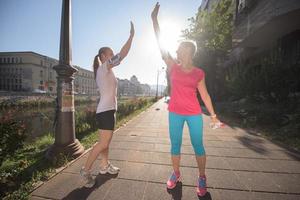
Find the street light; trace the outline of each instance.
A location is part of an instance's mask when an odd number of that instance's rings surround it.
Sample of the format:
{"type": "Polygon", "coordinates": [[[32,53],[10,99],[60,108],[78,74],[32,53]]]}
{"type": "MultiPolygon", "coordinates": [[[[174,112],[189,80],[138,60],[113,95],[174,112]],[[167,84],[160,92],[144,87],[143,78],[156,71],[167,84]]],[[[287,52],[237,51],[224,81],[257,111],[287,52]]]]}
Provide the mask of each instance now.
{"type": "Polygon", "coordinates": [[[158,95],[158,85],[159,77],[159,73],[163,71],[164,69],[164,67],[162,67],[162,68],[157,70],[157,78],[156,91],[156,96],[155,97],[157,101],[158,95]]]}
{"type": "Polygon", "coordinates": [[[75,110],[74,101],[74,89],[73,87],[74,73],[78,71],[77,69],[73,67],[71,63],[72,59],[71,40],[71,0],[63,0],[62,3],[61,28],[60,39],[60,45],[59,64],[53,67],[57,74],[57,108],[56,112],[57,122],[55,128],[55,141],[53,145],[49,148],[46,154],[46,157],[51,160],[55,160],[58,155],[62,154],[74,157],[78,157],[84,152],[84,148],[76,138],[75,135],[75,119],[74,114],[75,110]]]}

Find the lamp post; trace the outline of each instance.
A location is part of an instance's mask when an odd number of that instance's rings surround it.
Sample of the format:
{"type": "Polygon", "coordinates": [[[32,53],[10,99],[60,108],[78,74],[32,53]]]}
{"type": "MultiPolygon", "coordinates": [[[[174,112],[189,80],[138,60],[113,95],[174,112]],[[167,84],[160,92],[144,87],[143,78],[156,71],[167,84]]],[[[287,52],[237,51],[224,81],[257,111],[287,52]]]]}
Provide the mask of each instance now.
{"type": "Polygon", "coordinates": [[[71,0],[63,0],[62,3],[61,28],[60,39],[60,45],[59,64],[53,67],[57,74],[57,108],[56,112],[57,122],[55,128],[55,141],[53,145],[49,148],[46,154],[46,157],[51,160],[56,159],[57,156],[61,154],[76,157],[80,155],[84,152],[84,148],[76,138],[75,135],[75,119],[74,114],[75,110],[74,103],[74,88],[73,84],[74,78],[74,73],[78,71],[77,69],[73,67],[71,63],[72,59],[71,38],[71,0]]]}
{"type": "Polygon", "coordinates": [[[157,78],[156,91],[156,96],[155,97],[157,101],[158,95],[158,84],[159,78],[159,74],[163,69],[164,71],[164,67],[162,67],[160,71],[158,68],[157,73],[157,78]]]}

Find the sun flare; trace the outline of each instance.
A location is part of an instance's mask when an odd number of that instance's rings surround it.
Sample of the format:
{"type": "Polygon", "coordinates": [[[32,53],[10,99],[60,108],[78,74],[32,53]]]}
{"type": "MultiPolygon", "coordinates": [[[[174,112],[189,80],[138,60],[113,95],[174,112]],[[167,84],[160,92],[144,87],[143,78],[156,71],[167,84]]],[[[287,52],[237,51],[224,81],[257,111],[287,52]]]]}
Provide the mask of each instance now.
{"type": "Polygon", "coordinates": [[[161,25],[161,40],[162,46],[172,54],[174,54],[176,51],[181,38],[181,29],[179,25],[174,22],[173,22],[169,20],[165,20],[167,21],[162,21],[161,25]]]}
{"type": "MultiPolygon", "coordinates": [[[[179,43],[182,38],[180,37],[182,28],[177,24],[174,22],[170,20],[162,20],[160,24],[161,33],[160,42],[163,48],[170,52],[172,56],[176,57],[176,51],[179,43]]],[[[147,33],[143,38],[143,42],[147,50],[151,52],[159,50],[158,49],[158,48],[154,33],[152,27],[147,32],[147,33]]]]}

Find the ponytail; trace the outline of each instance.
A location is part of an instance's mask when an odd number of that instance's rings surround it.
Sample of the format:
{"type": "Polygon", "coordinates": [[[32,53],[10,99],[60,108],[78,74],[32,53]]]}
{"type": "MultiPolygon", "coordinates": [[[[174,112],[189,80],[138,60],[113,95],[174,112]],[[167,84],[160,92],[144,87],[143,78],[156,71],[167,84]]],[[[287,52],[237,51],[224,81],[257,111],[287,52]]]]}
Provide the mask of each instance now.
{"type": "Polygon", "coordinates": [[[95,56],[93,64],[94,77],[96,80],[96,75],[98,67],[102,64],[101,58],[100,56],[104,53],[105,53],[106,50],[111,49],[108,47],[103,47],[101,48],[100,48],[97,55],[95,56]]]}
{"type": "Polygon", "coordinates": [[[98,68],[100,64],[99,57],[99,55],[96,55],[94,59],[93,65],[94,77],[96,80],[96,73],[98,68]]]}

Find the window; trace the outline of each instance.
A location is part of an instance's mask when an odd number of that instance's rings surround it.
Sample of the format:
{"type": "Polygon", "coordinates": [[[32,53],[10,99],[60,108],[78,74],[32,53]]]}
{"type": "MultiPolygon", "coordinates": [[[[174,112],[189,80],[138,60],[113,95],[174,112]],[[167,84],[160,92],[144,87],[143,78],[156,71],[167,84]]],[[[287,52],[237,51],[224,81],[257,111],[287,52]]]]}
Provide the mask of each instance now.
{"type": "Polygon", "coordinates": [[[10,58],[7,58],[7,63],[10,63],[10,58]]]}
{"type": "Polygon", "coordinates": [[[43,85],[43,81],[40,81],[40,85],[43,85]]]}
{"type": "Polygon", "coordinates": [[[14,63],[15,59],[13,57],[12,59],[12,63],[14,63]]]}
{"type": "Polygon", "coordinates": [[[41,70],[40,73],[40,77],[43,77],[43,70],[41,70]]]}

